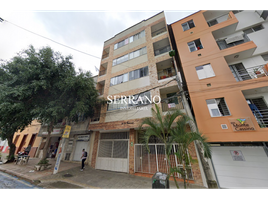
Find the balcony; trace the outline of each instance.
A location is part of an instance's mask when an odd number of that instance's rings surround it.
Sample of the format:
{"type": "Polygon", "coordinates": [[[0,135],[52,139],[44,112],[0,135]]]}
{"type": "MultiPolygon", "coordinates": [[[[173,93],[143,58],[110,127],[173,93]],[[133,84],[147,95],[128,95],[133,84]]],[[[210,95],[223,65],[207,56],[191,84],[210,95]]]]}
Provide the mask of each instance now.
{"type": "Polygon", "coordinates": [[[175,97],[164,98],[166,99],[161,99],[161,101],[162,111],[165,112],[170,111],[176,109],[184,109],[181,99],[181,97],[179,96],[173,96],[175,97]]]}
{"type": "Polygon", "coordinates": [[[262,65],[246,68],[244,67],[242,63],[237,63],[239,64],[231,65],[229,66],[233,74],[235,79],[238,81],[242,81],[259,78],[268,76],[268,72],[267,69],[268,69],[267,65],[262,65]]]}
{"type": "Polygon", "coordinates": [[[173,111],[171,110],[178,109],[184,109],[181,98],[178,94],[179,90],[177,85],[172,86],[168,87],[167,87],[160,89],[160,93],[161,101],[162,112],[173,111]]]}
{"type": "Polygon", "coordinates": [[[108,58],[109,56],[109,52],[110,48],[109,47],[105,49],[104,48],[102,55],[102,60],[108,58]]]}
{"type": "Polygon", "coordinates": [[[105,80],[98,82],[96,88],[98,92],[98,95],[101,96],[104,94],[105,80]]]}
{"type": "Polygon", "coordinates": [[[165,53],[170,51],[171,49],[170,44],[168,38],[165,38],[165,39],[158,41],[154,43],[153,44],[154,51],[154,55],[157,56],[165,53]]]}
{"type": "Polygon", "coordinates": [[[261,87],[244,90],[242,92],[248,104],[250,109],[254,116],[260,128],[268,128],[268,103],[267,105],[268,99],[268,86],[264,86],[266,87],[261,87]]]}
{"type": "Polygon", "coordinates": [[[107,63],[101,64],[99,71],[99,76],[103,76],[104,75],[108,72],[107,71],[108,62],[105,62],[107,63]]]}
{"type": "Polygon", "coordinates": [[[210,27],[220,23],[228,20],[231,19],[231,15],[228,13],[226,14],[225,14],[211,20],[207,21],[208,26],[210,27]]]}
{"type": "Polygon", "coordinates": [[[172,59],[169,59],[156,63],[157,70],[158,76],[158,80],[162,80],[176,75],[176,72],[173,64],[172,59]]]}
{"type": "Polygon", "coordinates": [[[97,90],[99,95],[101,95],[99,96],[103,95],[104,91],[104,88],[99,89],[97,90]]]}
{"type": "Polygon", "coordinates": [[[220,49],[221,50],[235,46],[245,43],[250,41],[249,37],[245,34],[240,34],[242,35],[227,38],[222,40],[217,41],[217,43],[220,49]]]}
{"type": "Polygon", "coordinates": [[[151,29],[151,36],[154,37],[161,34],[165,32],[167,32],[165,21],[163,21],[157,24],[152,26],[151,29]]]}

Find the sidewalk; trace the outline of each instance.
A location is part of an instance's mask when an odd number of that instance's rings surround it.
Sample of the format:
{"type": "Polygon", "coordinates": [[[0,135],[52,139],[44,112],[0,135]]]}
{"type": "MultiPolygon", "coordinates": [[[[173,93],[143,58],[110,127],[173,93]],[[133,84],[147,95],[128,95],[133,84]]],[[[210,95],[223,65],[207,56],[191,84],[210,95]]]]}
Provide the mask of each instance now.
{"type": "MultiPolygon", "coordinates": [[[[31,158],[27,165],[17,165],[12,163],[0,165],[0,170],[27,180],[36,184],[40,187],[49,188],[75,188],[98,189],[152,189],[152,182],[151,178],[146,177],[142,177],[124,173],[120,173],[108,171],[98,170],[94,169],[87,165],[85,171],[80,171],[80,164],[77,163],[61,162],[58,174],[52,175],[55,163],[55,159],[49,159],[49,163],[52,163],[52,168],[48,170],[29,172],[34,169],[34,165],[38,163],[39,159],[35,158],[31,158]]],[[[174,181],[170,181],[170,188],[175,189],[176,187],[174,181]]],[[[192,184],[188,188],[204,188],[197,185],[192,184]]],[[[183,188],[183,183],[179,181],[180,188],[183,188]]]]}

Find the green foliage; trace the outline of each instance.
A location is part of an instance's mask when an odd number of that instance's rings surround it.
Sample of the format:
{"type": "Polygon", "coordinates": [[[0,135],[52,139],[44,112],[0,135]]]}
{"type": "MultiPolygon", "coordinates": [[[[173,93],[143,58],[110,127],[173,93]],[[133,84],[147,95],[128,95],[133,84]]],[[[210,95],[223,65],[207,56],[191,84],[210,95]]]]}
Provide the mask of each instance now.
{"type": "Polygon", "coordinates": [[[0,134],[3,139],[9,138],[9,146],[12,145],[12,139],[15,132],[22,130],[31,123],[32,119],[37,119],[43,124],[52,124],[52,130],[54,124],[67,117],[69,121],[78,121],[78,114],[83,113],[84,117],[89,117],[94,115],[94,106],[98,103],[97,98],[98,95],[91,73],[80,70],[76,72],[70,56],[64,57],[59,53],[54,51],[49,47],[44,47],[37,52],[32,45],[28,49],[21,52],[11,60],[0,65],[0,134]]]}
{"type": "Polygon", "coordinates": [[[50,162],[46,159],[42,159],[44,160],[40,160],[38,163],[38,165],[44,164],[42,165],[46,165],[50,162]]]}
{"type": "Polygon", "coordinates": [[[191,164],[198,162],[192,158],[188,150],[191,144],[195,141],[199,141],[203,147],[205,157],[211,158],[211,150],[209,145],[206,141],[206,138],[198,132],[189,132],[187,129],[187,125],[191,120],[190,118],[179,110],[175,109],[169,112],[165,115],[162,114],[157,105],[155,105],[155,111],[152,107],[153,118],[145,118],[142,122],[140,126],[140,132],[142,131],[142,127],[145,128],[143,139],[149,152],[149,145],[148,147],[150,137],[154,136],[158,138],[165,144],[166,156],[168,161],[169,167],[169,173],[168,178],[172,174],[177,188],[179,188],[178,184],[175,178],[176,173],[182,174],[181,175],[184,180],[184,188],[186,188],[187,182],[187,169],[189,169],[191,164]],[[176,158],[177,156],[178,163],[182,163],[183,167],[172,167],[170,162],[170,158],[172,146],[173,143],[177,143],[179,148],[175,154],[176,158]]]}

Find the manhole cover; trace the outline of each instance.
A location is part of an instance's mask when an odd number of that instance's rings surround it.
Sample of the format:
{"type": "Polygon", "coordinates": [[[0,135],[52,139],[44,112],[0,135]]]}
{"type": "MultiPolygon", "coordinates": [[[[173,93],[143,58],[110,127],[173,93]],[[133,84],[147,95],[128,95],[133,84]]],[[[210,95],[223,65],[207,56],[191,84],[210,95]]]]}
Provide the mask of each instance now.
{"type": "Polygon", "coordinates": [[[72,177],[74,175],[70,174],[65,174],[62,176],[67,177],[72,177]]]}

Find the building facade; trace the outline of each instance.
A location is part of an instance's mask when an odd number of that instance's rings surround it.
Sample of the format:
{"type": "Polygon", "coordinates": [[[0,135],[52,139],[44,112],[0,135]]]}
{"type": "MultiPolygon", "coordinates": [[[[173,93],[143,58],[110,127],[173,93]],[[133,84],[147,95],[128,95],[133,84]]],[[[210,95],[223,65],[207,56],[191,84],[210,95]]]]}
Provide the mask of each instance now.
{"type": "Polygon", "coordinates": [[[268,167],[267,151],[268,131],[268,30],[268,21],[267,17],[268,11],[257,10],[247,11],[199,11],[189,16],[170,25],[174,36],[174,40],[180,59],[180,67],[183,72],[183,78],[186,82],[194,113],[195,119],[199,129],[208,139],[212,146],[212,152],[213,156],[211,165],[215,168],[215,176],[218,181],[219,186],[223,188],[236,188],[255,187],[257,188],[268,187],[268,177],[267,173],[268,167]]]}
{"type": "Polygon", "coordinates": [[[24,149],[30,145],[31,147],[29,154],[30,157],[35,157],[36,155],[36,153],[40,144],[41,138],[37,137],[38,134],[41,127],[41,125],[37,120],[33,120],[31,124],[25,128],[22,132],[20,131],[16,132],[13,137],[13,143],[14,143],[16,147],[15,154],[18,154],[18,152],[23,151],[24,151],[24,149]]]}
{"type": "MultiPolygon", "coordinates": [[[[98,169],[122,172],[133,174],[149,174],[153,175],[156,171],[167,172],[168,168],[164,150],[164,145],[154,140],[151,141],[150,148],[151,154],[149,154],[145,147],[141,142],[142,135],[137,131],[143,118],[148,117],[152,117],[151,108],[154,108],[154,100],[161,100],[158,104],[162,112],[164,113],[175,107],[185,112],[185,110],[180,99],[178,84],[176,80],[176,66],[169,54],[171,49],[170,39],[164,13],[162,12],[133,26],[121,32],[104,42],[103,55],[100,65],[100,69],[96,87],[99,91],[100,97],[108,98],[109,103],[96,109],[96,115],[91,120],[88,129],[92,132],[91,137],[94,141],[92,152],[88,152],[91,156],[91,167],[98,169]],[[128,101],[133,96],[137,100],[138,106],[128,101]]],[[[200,163],[196,163],[191,166],[188,175],[192,182],[203,186],[202,173],[200,169],[200,163]]],[[[197,159],[198,157],[194,144],[190,149],[192,157],[197,159]]],[[[173,159],[174,165],[181,165],[173,159]]],[[[174,152],[176,148],[174,145],[174,152]]]]}

